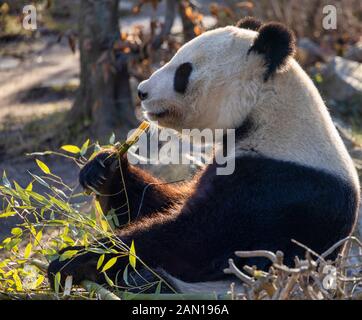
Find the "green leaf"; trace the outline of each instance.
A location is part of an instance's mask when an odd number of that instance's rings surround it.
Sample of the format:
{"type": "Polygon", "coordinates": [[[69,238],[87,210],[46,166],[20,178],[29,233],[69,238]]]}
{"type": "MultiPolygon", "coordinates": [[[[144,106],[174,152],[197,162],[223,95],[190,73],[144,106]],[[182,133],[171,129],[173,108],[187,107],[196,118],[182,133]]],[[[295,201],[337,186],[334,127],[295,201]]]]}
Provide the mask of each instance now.
{"type": "Polygon", "coordinates": [[[2,180],[4,186],[8,188],[11,188],[11,184],[8,179],[6,175],[6,173],[4,170],[2,180]]]}
{"type": "Polygon", "coordinates": [[[61,278],[61,275],[59,271],[55,276],[54,279],[54,289],[57,295],[58,293],[59,295],[59,290],[61,278]]]}
{"type": "Polygon", "coordinates": [[[22,229],[20,228],[13,228],[11,231],[12,234],[16,236],[20,236],[22,233],[22,229]]]}
{"type": "Polygon", "coordinates": [[[53,203],[55,204],[61,209],[67,212],[71,212],[71,209],[68,203],[57,199],[55,197],[49,196],[49,200],[53,203]]]}
{"type": "Polygon", "coordinates": [[[102,272],[104,272],[111,268],[117,261],[118,257],[113,257],[115,258],[111,258],[105,265],[102,270],[102,272]]]}
{"type": "MultiPolygon", "coordinates": [[[[115,209],[112,209],[108,212],[107,217],[111,218],[113,222],[115,226],[115,227],[119,227],[120,225],[120,223],[116,213],[115,214],[115,209]]],[[[108,218],[107,219],[108,221],[108,218]]]]}
{"type": "Polygon", "coordinates": [[[123,275],[123,279],[126,285],[129,286],[128,277],[128,265],[129,267],[128,263],[124,270],[123,275]]]}
{"type": "Polygon", "coordinates": [[[107,253],[107,251],[103,249],[99,248],[90,248],[86,251],[92,252],[98,254],[102,254],[107,253]]]}
{"type": "Polygon", "coordinates": [[[39,275],[38,279],[36,281],[35,285],[35,289],[40,286],[43,282],[45,278],[43,275],[39,275]]]}
{"type": "Polygon", "coordinates": [[[129,260],[130,264],[133,268],[134,270],[136,267],[136,254],[134,242],[132,239],[132,243],[130,249],[129,256],[129,260]]]}
{"type": "Polygon", "coordinates": [[[47,188],[50,188],[49,184],[44,181],[43,179],[36,175],[29,172],[30,175],[39,183],[47,188]]]}
{"type": "Polygon", "coordinates": [[[101,216],[104,216],[104,214],[101,206],[98,200],[95,200],[95,206],[98,212],[101,216]]]}
{"type": "Polygon", "coordinates": [[[7,212],[0,214],[0,218],[5,218],[13,216],[17,214],[16,212],[10,211],[11,212],[7,212]]]}
{"type": "Polygon", "coordinates": [[[28,191],[30,191],[30,193],[33,189],[33,184],[31,181],[25,190],[28,191]]]}
{"type": "Polygon", "coordinates": [[[43,196],[39,194],[32,191],[28,191],[28,195],[34,199],[35,200],[39,202],[44,205],[50,204],[49,203],[49,201],[43,196]]]}
{"type": "Polygon", "coordinates": [[[98,260],[97,266],[97,270],[99,270],[101,267],[104,261],[105,256],[103,253],[98,260]]]}
{"type": "Polygon", "coordinates": [[[109,140],[109,142],[112,146],[115,142],[115,138],[116,138],[114,133],[113,132],[109,140]]]}
{"type": "MultiPolygon", "coordinates": [[[[11,241],[7,243],[4,247],[6,248],[4,249],[10,250],[17,246],[21,241],[21,238],[17,238],[11,239],[10,237],[11,241]]],[[[5,241],[9,239],[9,238],[6,239],[2,242],[5,243],[5,241]]]]}
{"type": "Polygon", "coordinates": [[[107,283],[112,287],[114,286],[114,282],[110,279],[106,273],[104,273],[105,278],[107,283]]]}
{"type": "Polygon", "coordinates": [[[71,258],[78,253],[78,250],[70,250],[66,251],[60,256],[59,261],[64,261],[71,258]]]}
{"type": "Polygon", "coordinates": [[[51,174],[51,172],[49,168],[46,164],[41,161],[37,159],[35,159],[37,164],[42,171],[46,174],[51,174]]]}
{"type": "Polygon", "coordinates": [[[101,146],[100,146],[99,142],[96,142],[95,146],[94,144],[94,152],[98,152],[102,150],[101,146]]]}
{"type": "Polygon", "coordinates": [[[87,151],[89,146],[90,140],[88,139],[83,145],[81,148],[80,153],[81,156],[84,156],[85,155],[87,151]]]}
{"type": "Polygon", "coordinates": [[[30,198],[29,197],[21,186],[15,181],[13,181],[14,183],[15,188],[18,193],[18,196],[22,199],[20,200],[26,201],[30,198]]]}
{"type": "Polygon", "coordinates": [[[42,238],[42,231],[40,230],[37,234],[35,238],[35,245],[36,245],[40,244],[40,242],[42,238]]]}
{"type": "Polygon", "coordinates": [[[74,145],[65,145],[61,147],[61,149],[68,152],[73,154],[77,154],[81,152],[81,149],[78,147],[74,145]]]}
{"type": "Polygon", "coordinates": [[[21,280],[18,274],[17,270],[16,270],[13,275],[13,278],[15,282],[17,292],[18,291],[22,291],[23,288],[21,280]]]}
{"type": "Polygon", "coordinates": [[[161,293],[162,281],[159,281],[157,286],[156,289],[155,294],[158,295],[161,293]]]}
{"type": "Polygon", "coordinates": [[[29,242],[24,251],[24,258],[29,258],[30,255],[32,250],[32,244],[30,243],[29,242]]]}
{"type": "Polygon", "coordinates": [[[322,83],[323,82],[323,78],[321,74],[319,73],[318,72],[315,76],[315,81],[318,83],[322,83]]]}

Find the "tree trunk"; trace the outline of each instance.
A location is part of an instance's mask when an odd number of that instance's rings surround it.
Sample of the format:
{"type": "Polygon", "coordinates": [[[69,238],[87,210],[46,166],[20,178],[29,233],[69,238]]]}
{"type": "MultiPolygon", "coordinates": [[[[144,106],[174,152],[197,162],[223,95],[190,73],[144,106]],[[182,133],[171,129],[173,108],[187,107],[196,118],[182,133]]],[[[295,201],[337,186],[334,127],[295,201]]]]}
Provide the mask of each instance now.
{"type": "Polygon", "coordinates": [[[186,15],[185,8],[186,6],[184,2],[180,0],[179,5],[179,12],[181,19],[183,27],[183,30],[184,42],[187,42],[193,39],[196,35],[194,29],[195,25],[193,23],[186,15]]]}
{"type": "Polygon", "coordinates": [[[80,123],[90,127],[90,136],[100,139],[107,137],[113,132],[123,137],[130,128],[136,125],[136,119],[134,114],[126,56],[122,53],[114,53],[114,42],[120,39],[120,33],[118,21],[118,0],[82,0],[80,9],[79,26],[79,37],[81,72],[80,77],[80,86],[77,98],[69,116],[70,123],[80,123]]]}

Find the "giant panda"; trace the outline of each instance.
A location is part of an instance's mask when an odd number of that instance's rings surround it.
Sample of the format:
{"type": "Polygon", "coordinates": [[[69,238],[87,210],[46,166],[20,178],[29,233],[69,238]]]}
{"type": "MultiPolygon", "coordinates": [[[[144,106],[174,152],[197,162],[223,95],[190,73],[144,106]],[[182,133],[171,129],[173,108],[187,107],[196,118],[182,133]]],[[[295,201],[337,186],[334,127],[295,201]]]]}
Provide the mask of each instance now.
{"type": "MultiPolygon", "coordinates": [[[[123,173],[113,165],[115,160],[110,151],[105,150],[84,166],[80,173],[80,183],[84,188],[96,190],[104,212],[115,211],[124,226],[117,231],[117,236],[129,247],[134,240],[137,255],[150,269],[160,271],[168,285],[163,289],[190,292],[224,288],[232,280],[223,271],[236,250],[280,250],[284,252],[286,264],[291,265],[295,256],[304,256],[304,250],[290,240],[294,239],[321,254],[339,240],[351,234],[355,226],[359,201],[359,179],[351,159],[333,124],[324,102],[313,83],[293,57],[295,50],[294,34],[284,25],[274,22],[263,24],[252,18],[242,20],[237,26],[229,26],[206,32],[182,46],[172,59],[138,87],[145,117],[151,121],[157,121],[162,126],[180,130],[184,128],[236,129],[235,170],[231,175],[216,175],[217,163],[209,164],[188,183],[166,184],[139,168],[130,164],[124,156],[119,162],[123,173]],[[125,197],[121,180],[126,184],[130,216],[124,213],[125,197]]],[[[99,254],[86,251],[70,260],[52,262],[47,270],[51,284],[55,274],[60,271],[63,279],[71,274],[76,285],[85,279],[105,283],[104,275],[96,269],[99,254]]],[[[106,274],[114,281],[117,276],[119,286],[123,285],[122,274],[129,260],[121,257],[106,274]]],[[[269,262],[262,258],[235,260],[238,265],[255,265],[260,269],[267,269],[269,262]]],[[[153,277],[153,272],[139,266],[139,270],[133,274],[136,285],[153,277]]],[[[75,248],[63,249],[60,254],[75,248]]],[[[108,254],[105,261],[113,255],[108,254]]]]}

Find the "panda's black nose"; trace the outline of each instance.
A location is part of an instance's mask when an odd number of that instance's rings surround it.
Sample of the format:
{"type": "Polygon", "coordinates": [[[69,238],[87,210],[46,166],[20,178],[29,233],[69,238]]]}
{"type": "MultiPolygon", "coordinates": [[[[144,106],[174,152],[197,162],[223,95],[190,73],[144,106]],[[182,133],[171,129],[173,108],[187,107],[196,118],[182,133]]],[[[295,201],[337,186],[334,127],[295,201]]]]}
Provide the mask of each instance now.
{"type": "Polygon", "coordinates": [[[144,92],[140,90],[138,90],[138,95],[141,101],[142,101],[146,99],[147,99],[148,95],[148,93],[146,92],[144,92]]]}

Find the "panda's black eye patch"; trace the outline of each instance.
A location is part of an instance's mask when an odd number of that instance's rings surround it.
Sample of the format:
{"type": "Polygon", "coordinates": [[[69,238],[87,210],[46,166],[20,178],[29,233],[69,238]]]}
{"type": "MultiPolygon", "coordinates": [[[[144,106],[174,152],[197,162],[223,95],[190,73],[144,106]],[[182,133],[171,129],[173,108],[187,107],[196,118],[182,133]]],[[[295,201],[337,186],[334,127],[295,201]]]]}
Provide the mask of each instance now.
{"type": "Polygon", "coordinates": [[[179,93],[183,94],[186,91],[190,76],[193,69],[192,64],[189,62],[185,63],[184,63],[179,66],[178,67],[175,73],[174,80],[174,90],[179,93]]]}

